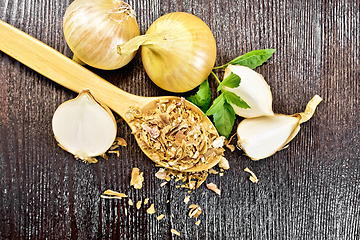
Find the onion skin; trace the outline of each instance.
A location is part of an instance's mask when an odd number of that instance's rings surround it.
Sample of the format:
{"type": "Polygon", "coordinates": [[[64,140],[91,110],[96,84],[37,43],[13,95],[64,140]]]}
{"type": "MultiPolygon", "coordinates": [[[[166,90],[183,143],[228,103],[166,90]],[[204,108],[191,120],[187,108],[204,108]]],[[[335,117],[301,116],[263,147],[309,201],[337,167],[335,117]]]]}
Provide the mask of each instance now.
{"type": "Polygon", "coordinates": [[[96,68],[107,70],[117,69],[129,63],[135,57],[136,52],[127,56],[120,56],[116,50],[118,44],[122,44],[140,34],[139,28],[132,10],[128,4],[118,0],[75,0],[68,8],[65,13],[63,23],[64,36],[70,48],[74,53],[74,60],[78,58],[82,62],[96,68]]]}
{"type": "Polygon", "coordinates": [[[166,33],[163,40],[158,44],[142,45],[142,61],[145,69],[150,79],[159,87],[172,92],[184,92],[192,90],[203,82],[210,74],[215,63],[216,57],[216,43],[213,34],[207,25],[199,18],[191,14],[182,12],[173,12],[165,15],[156,20],[147,30],[146,34],[159,33],[166,33]]]}

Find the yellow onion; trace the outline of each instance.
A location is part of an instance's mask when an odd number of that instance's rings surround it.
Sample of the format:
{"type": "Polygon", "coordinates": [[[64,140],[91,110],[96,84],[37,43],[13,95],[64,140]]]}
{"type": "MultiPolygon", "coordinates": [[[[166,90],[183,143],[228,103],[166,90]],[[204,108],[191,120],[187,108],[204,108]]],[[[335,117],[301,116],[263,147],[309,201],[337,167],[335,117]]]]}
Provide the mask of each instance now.
{"type": "Polygon", "coordinates": [[[134,58],[136,51],[126,56],[120,56],[117,52],[117,45],[122,44],[140,34],[138,25],[135,17],[134,12],[128,4],[119,0],[75,0],[68,8],[65,13],[63,23],[64,36],[70,48],[74,54],[74,60],[80,63],[84,63],[96,68],[108,70],[120,68],[130,62],[134,58]]]}
{"type": "Polygon", "coordinates": [[[216,43],[213,34],[207,25],[199,18],[191,14],[183,12],[173,12],[165,15],[159,18],[150,26],[145,35],[139,36],[132,39],[125,44],[119,45],[118,50],[120,55],[125,56],[132,53],[142,45],[142,61],[145,69],[150,79],[159,87],[172,92],[185,92],[193,89],[204,81],[210,74],[215,63],[216,57],[216,43]]]}

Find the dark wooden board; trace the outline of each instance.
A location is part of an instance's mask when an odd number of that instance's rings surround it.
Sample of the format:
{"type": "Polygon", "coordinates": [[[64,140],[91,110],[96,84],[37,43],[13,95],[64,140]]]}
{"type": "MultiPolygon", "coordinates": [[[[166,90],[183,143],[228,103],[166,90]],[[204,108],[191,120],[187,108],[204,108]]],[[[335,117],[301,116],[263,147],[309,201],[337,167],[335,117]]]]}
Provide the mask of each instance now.
{"type": "MultiPolygon", "coordinates": [[[[125,138],[129,146],[121,149],[120,158],[112,154],[108,160],[101,160],[96,164],[84,164],[57,146],[51,128],[52,115],[59,104],[77,95],[54,83],[1,52],[0,53],[0,239],[257,239],[360,239],[360,152],[359,147],[360,59],[360,2],[356,0],[302,1],[280,0],[234,1],[226,0],[204,1],[200,0],[178,1],[137,1],[129,1],[135,10],[142,35],[158,17],[173,11],[185,11],[196,15],[204,20],[214,33],[218,48],[216,65],[221,65],[238,56],[251,50],[276,47],[275,55],[265,64],[257,69],[267,80],[272,89],[274,112],[291,114],[301,111],[315,94],[319,94],[323,99],[312,119],[303,125],[301,131],[288,148],[264,160],[252,161],[239,150],[225,153],[232,168],[223,176],[211,175],[206,182],[215,182],[222,191],[221,197],[202,187],[191,193],[190,203],[198,204],[203,210],[200,226],[194,225],[195,220],[187,217],[188,208],[183,201],[188,192],[177,187],[174,181],[160,188],[161,181],[154,177],[157,169],[137,147],[129,129],[124,123],[120,123],[118,135],[125,138]],[[138,210],[123,200],[100,200],[100,194],[108,188],[126,193],[135,201],[148,199],[155,204],[157,214],[148,215],[145,207],[138,210]],[[132,167],[139,167],[145,176],[144,189],[138,190],[129,187],[132,167]],[[251,183],[243,169],[248,166],[260,179],[258,184],[251,183]],[[172,228],[182,233],[180,237],[170,234],[172,228]],[[162,213],[167,216],[158,222],[155,217],[162,213]]],[[[28,33],[69,57],[73,55],[67,46],[62,34],[62,17],[71,0],[32,0],[1,0],[0,5],[0,19],[28,33]]],[[[91,70],[128,92],[145,96],[172,94],[157,88],[148,78],[142,66],[138,53],[133,61],[122,69],[111,71],[91,70]]],[[[210,85],[215,93],[216,81],[210,77],[210,85]]]]}

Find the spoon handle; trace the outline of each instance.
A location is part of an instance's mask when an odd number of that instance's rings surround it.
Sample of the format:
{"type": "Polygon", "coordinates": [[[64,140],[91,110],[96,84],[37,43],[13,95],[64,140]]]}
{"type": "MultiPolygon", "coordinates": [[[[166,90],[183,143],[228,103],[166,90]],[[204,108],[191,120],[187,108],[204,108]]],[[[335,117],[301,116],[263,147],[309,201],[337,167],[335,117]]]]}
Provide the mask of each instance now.
{"type": "Polygon", "coordinates": [[[152,100],[153,98],[140,97],[126,92],[122,90],[73,61],[54,49],[48,46],[40,41],[8,24],[0,20],[0,50],[46,77],[63,86],[73,91],[78,92],[84,89],[90,89],[95,98],[112,109],[124,118],[126,112],[130,106],[141,107],[152,100]]]}

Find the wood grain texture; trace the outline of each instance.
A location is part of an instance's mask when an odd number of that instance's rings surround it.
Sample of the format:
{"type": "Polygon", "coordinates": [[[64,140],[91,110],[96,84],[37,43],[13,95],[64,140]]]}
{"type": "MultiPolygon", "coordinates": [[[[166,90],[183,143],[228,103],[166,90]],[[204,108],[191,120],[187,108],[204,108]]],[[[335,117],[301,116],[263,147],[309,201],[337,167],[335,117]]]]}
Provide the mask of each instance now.
{"type": "MultiPolygon", "coordinates": [[[[83,164],[58,147],[51,130],[51,117],[59,104],[77,95],[33,71],[0,51],[0,239],[9,239],[360,239],[360,139],[359,107],[360,99],[360,0],[303,1],[277,0],[222,1],[188,0],[140,1],[130,0],[129,4],[135,9],[141,33],[145,32],[152,22],[168,12],[183,11],[195,14],[206,22],[213,32],[217,41],[218,53],[216,65],[221,65],[248,51],[263,48],[277,48],[274,56],[265,64],[257,69],[267,80],[272,89],[274,112],[292,114],[303,110],[307,102],[317,93],[324,99],[311,120],[303,125],[299,134],[290,144],[289,148],[261,161],[252,161],[239,150],[225,153],[232,168],[223,176],[211,175],[206,182],[215,182],[222,191],[221,198],[203,186],[190,194],[190,203],[198,204],[203,210],[200,226],[194,225],[195,220],[187,217],[187,206],[182,202],[188,191],[177,188],[178,183],[172,182],[162,187],[154,175],[157,169],[138,148],[130,130],[125,123],[119,123],[118,135],[124,137],[130,146],[121,149],[120,156],[111,155],[108,160],[101,160],[96,164],[83,164]],[[108,188],[128,194],[134,202],[148,198],[155,204],[156,214],[149,216],[143,206],[139,211],[125,200],[100,200],[100,194],[108,188]],[[129,187],[131,170],[135,166],[145,173],[144,189],[138,190],[129,187]],[[260,180],[258,184],[251,183],[243,170],[246,166],[254,171],[260,180]],[[159,222],[155,218],[162,212],[166,217],[159,222]],[[170,233],[172,228],[180,232],[180,237],[170,233]]],[[[73,56],[62,35],[62,17],[72,0],[1,0],[0,5],[0,19],[35,37],[69,57],[73,56]]],[[[126,91],[142,96],[171,95],[157,87],[147,78],[138,53],[133,61],[122,69],[111,71],[91,70],[126,91]]],[[[216,81],[210,77],[210,83],[215,97],[216,81]]]]}

